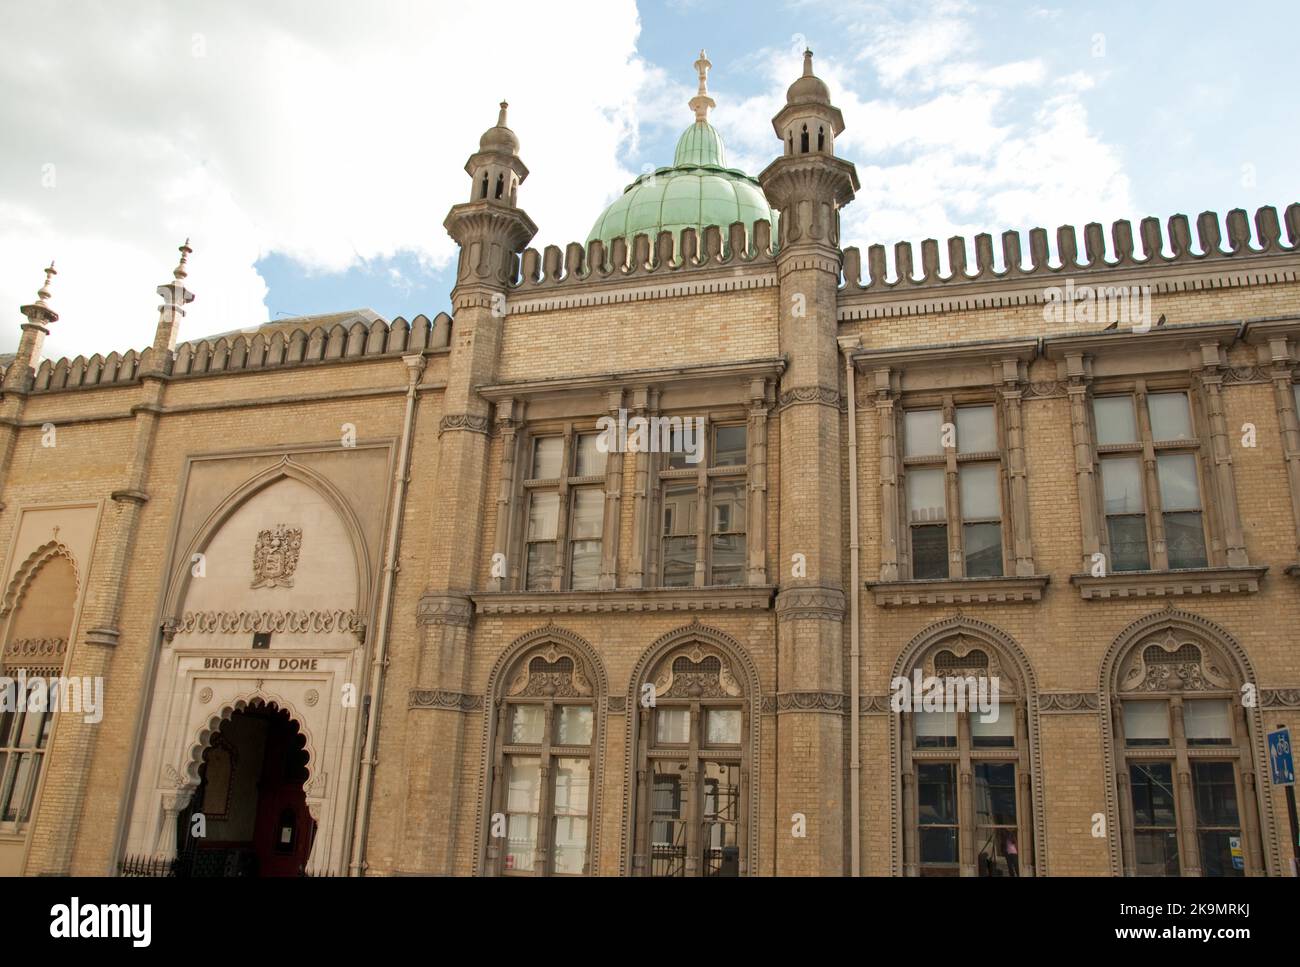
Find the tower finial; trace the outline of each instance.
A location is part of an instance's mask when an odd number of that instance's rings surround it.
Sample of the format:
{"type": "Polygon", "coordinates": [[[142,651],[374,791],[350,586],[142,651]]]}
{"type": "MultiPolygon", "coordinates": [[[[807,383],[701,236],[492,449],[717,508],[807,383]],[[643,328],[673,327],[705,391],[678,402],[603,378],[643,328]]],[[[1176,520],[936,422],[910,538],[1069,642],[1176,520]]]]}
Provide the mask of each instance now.
{"type": "Polygon", "coordinates": [[[694,112],[697,123],[707,123],[707,116],[710,109],[716,106],[715,101],[709,96],[707,86],[707,78],[708,72],[712,65],[708,59],[705,51],[702,47],[698,58],[694,65],[698,75],[699,81],[697,94],[689,103],[694,112]]]}
{"type": "Polygon", "coordinates": [[[179,282],[187,277],[186,264],[188,256],[192,251],[188,236],[184,243],[179,248],[181,255],[180,260],[173,273],[174,279],[179,282]]]}
{"type": "Polygon", "coordinates": [[[507,127],[507,116],[508,102],[504,100],[499,103],[499,115],[497,123],[499,127],[507,127]]]}
{"type": "Polygon", "coordinates": [[[43,308],[48,308],[47,301],[51,297],[50,287],[52,277],[57,274],[54,261],[52,260],[48,268],[44,269],[45,279],[37,294],[38,299],[36,304],[43,308]]]}
{"type": "Polygon", "coordinates": [[[813,76],[813,67],[812,65],[813,53],[810,48],[806,48],[803,55],[804,60],[803,67],[803,76],[813,76]]]}

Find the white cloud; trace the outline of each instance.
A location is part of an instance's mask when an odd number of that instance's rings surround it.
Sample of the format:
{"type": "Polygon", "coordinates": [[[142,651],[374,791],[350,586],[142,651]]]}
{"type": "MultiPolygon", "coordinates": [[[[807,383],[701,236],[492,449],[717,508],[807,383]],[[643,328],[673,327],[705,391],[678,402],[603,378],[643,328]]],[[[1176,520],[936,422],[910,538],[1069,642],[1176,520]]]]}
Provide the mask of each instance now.
{"type": "Polygon", "coordinates": [[[456,252],[441,223],[449,206],[469,196],[463,165],[504,97],[530,173],[519,200],[542,229],[538,244],[583,238],[611,188],[629,180],[617,156],[642,112],[641,95],[653,78],[634,52],[639,23],[631,1],[588,0],[567,6],[562,17],[542,3],[436,5],[413,2],[265,4],[249,1],[204,5],[144,0],[126,5],[5,5],[0,11],[0,121],[8,135],[0,162],[0,320],[0,351],[17,345],[20,304],[31,301],[50,257],[58,261],[53,304],[61,316],[47,343],[47,356],[149,345],[158,313],[155,286],[170,279],[180,241],[192,237],[190,284],[198,295],[181,330],[184,337],[254,325],[267,317],[265,284],[253,264],[273,250],[301,261],[308,270],[331,271],[405,250],[432,266],[446,265],[456,252]]]}

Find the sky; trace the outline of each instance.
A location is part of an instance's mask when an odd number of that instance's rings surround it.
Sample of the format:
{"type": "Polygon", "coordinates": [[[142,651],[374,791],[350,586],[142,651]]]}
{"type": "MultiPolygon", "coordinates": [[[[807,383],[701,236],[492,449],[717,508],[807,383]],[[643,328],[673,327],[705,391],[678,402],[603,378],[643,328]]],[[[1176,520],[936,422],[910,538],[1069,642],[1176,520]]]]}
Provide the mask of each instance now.
{"type": "Polygon", "coordinates": [[[18,345],[21,305],[33,301],[46,264],[57,262],[51,305],[60,315],[44,347],[49,357],[141,348],[152,343],[161,284],[170,281],[181,241],[191,239],[188,286],[197,295],[180,330],[184,340],[292,316],[368,307],[387,318],[448,310],[457,249],[441,225],[450,206],[470,198],[464,164],[505,98],[529,173],[518,200],[540,228],[534,246],[584,241],[598,215],[640,172],[670,163],[676,138],[691,122],[697,52],[708,49],[713,122],[726,140],[729,164],[756,175],[781,149],[771,125],[808,46],[847,123],[836,152],[856,164],[862,188],[842,215],[842,244],[858,246],[1128,218],[1286,205],[1300,199],[1299,140],[1292,68],[1300,5],[1289,2],[1212,4],[1195,0],[1100,3],[808,0],[777,2],[574,0],[558,3],[431,4],[417,0],[228,0],[219,4],[194,0],[43,1],[0,6],[0,353],[18,345]]]}

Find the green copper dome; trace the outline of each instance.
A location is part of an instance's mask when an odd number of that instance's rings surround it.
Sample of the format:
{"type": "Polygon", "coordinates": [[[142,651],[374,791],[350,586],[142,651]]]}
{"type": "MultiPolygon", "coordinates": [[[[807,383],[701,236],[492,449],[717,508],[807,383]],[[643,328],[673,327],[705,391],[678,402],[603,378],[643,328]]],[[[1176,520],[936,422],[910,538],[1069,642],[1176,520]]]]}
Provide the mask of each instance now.
{"type": "Polygon", "coordinates": [[[752,240],[754,222],[767,219],[772,225],[772,240],[776,240],[777,213],[771,208],[757,180],[739,170],[727,167],[722,137],[707,120],[707,110],[714,105],[704,86],[708,63],[703,51],[696,67],[700,74],[700,91],[691,104],[697,120],[683,132],[677,143],[673,164],[639,176],[596,220],[587,240],[602,239],[608,251],[613,239],[623,237],[631,247],[635,235],[647,234],[653,247],[660,231],[672,232],[676,245],[680,245],[680,232],[693,227],[701,241],[705,227],[719,225],[725,249],[729,225],[740,220],[752,240]]]}

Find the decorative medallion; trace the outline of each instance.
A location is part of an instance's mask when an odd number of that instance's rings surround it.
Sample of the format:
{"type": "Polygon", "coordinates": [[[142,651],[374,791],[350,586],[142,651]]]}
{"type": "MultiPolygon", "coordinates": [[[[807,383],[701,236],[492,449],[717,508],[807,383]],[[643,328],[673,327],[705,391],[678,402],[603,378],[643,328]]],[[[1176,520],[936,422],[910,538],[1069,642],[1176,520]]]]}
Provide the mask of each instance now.
{"type": "Polygon", "coordinates": [[[198,697],[200,703],[207,704],[212,700],[213,694],[213,690],[209,687],[205,687],[199,692],[198,697]]]}
{"type": "Polygon", "coordinates": [[[315,689],[310,689],[305,693],[304,700],[305,704],[309,707],[313,707],[319,702],[319,692],[315,689]]]}
{"type": "Polygon", "coordinates": [[[259,532],[253,558],[254,580],[250,587],[254,589],[265,587],[293,587],[293,576],[296,570],[302,541],[302,528],[290,528],[281,523],[274,530],[266,529],[259,532]]]}

